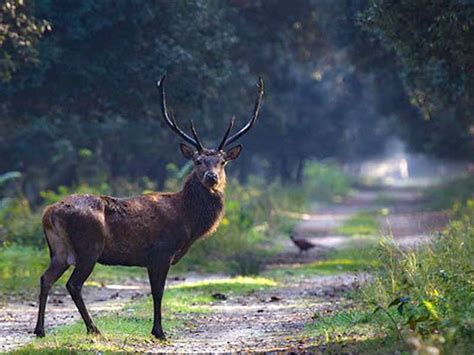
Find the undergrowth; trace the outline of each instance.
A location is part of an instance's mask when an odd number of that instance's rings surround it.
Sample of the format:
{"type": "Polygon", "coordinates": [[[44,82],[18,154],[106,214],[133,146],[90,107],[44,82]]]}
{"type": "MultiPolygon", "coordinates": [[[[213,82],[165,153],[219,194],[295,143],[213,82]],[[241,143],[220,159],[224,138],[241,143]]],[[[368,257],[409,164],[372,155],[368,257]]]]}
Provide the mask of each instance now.
{"type": "MultiPolygon", "coordinates": [[[[352,292],[346,298],[352,301],[337,310],[318,311],[313,315],[314,320],[306,329],[305,334],[315,339],[317,351],[374,353],[378,349],[383,348],[385,352],[414,351],[424,353],[469,354],[474,353],[474,256],[474,199],[462,199],[455,204],[451,212],[452,220],[444,231],[434,236],[431,242],[413,249],[402,249],[391,238],[383,238],[379,243],[378,247],[366,245],[371,251],[350,259],[355,271],[362,269],[355,266],[361,261],[367,263],[366,268],[373,276],[372,280],[352,292]]],[[[311,273],[324,271],[325,260],[298,267],[307,276],[311,273]]],[[[446,196],[446,185],[439,196],[446,196]]],[[[458,189],[465,191],[464,187],[458,189]]]]}
{"type": "Polygon", "coordinates": [[[349,193],[350,187],[350,179],[337,164],[331,163],[308,162],[305,167],[304,174],[304,188],[307,194],[311,199],[316,201],[337,203],[342,202],[343,198],[349,193]]]}
{"type": "Polygon", "coordinates": [[[426,189],[424,196],[429,200],[432,211],[433,210],[442,210],[449,209],[456,203],[465,204],[470,199],[474,199],[474,175],[470,174],[448,182],[440,186],[434,186],[426,189]]]}
{"type": "Polygon", "coordinates": [[[380,257],[382,269],[371,284],[362,290],[365,302],[373,305],[373,311],[386,316],[388,322],[393,324],[392,330],[399,332],[400,337],[419,346],[433,346],[453,353],[474,352],[474,224],[474,200],[468,200],[464,205],[456,204],[453,210],[453,219],[445,231],[434,238],[432,242],[415,250],[405,250],[400,248],[390,240],[384,240],[380,246],[380,257]]]}

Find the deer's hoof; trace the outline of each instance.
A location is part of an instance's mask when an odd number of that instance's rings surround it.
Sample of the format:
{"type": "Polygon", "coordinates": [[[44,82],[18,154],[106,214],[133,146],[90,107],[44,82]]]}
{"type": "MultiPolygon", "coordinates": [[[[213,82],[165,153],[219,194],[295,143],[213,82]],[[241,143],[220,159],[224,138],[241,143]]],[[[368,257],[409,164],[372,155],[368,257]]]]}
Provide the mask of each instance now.
{"type": "Polygon", "coordinates": [[[35,328],[34,333],[37,337],[41,337],[40,338],[45,336],[45,332],[44,329],[36,329],[35,328]]]}
{"type": "Polygon", "coordinates": [[[97,327],[95,326],[93,326],[87,329],[87,333],[93,335],[101,335],[101,333],[97,327]]]}
{"type": "Polygon", "coordinates": [[[166,336],[164,332],[162,331],[164,330],[152,330],[152,335],[156,338],[163,341],[166,340],[166,336]]]}

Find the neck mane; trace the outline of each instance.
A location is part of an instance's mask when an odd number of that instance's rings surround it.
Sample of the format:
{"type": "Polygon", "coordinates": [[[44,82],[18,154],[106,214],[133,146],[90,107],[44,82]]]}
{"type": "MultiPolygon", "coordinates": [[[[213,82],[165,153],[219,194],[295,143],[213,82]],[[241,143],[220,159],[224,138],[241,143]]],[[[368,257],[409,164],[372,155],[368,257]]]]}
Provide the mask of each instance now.
{"type": "Polygon", "coordinates": [[[218,190],[211,190],[207,188],[201,183],[196,175],[193,171],[188,177],[185,182],[183,188],[180,193],[182,202],[187,218],[193,239],[210,234],[217,228],[224,212],[224,188],[225,184],[218,190]]]}

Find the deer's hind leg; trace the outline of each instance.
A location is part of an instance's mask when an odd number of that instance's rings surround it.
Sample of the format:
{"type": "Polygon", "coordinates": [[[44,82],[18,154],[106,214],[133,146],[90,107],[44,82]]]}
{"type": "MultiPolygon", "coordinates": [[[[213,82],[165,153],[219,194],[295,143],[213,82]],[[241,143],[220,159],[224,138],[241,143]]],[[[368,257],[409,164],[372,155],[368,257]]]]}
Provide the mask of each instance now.
{"type": "Polygon", "coordinates": [[[87,329],[87,333],[92,334],[100,334],[100,332],[94,323],[85,305],[82,295],[82,288],[85,282],[92,272],[96,262],[96,260],[88,260],[84,262],[78,262],[73,272],[66,285],[67,288],[72,298],[82,317],[87,329]]]}
{"type": "Polygon", "coordinates": [[[103,251],[104,247],[104,241],[103,226],[100,220],[89,219],[85,220],[78,219],[67,231],[70,240],[75,252],[75,268],[66,285],[67,288],[86,326],[88,333],[97,334],[101,334],[94,323],[85,305],[82,295],[82,289],[85,282],[92,272],[96,263],[103,251]]]}
{"type": "Polygon", "coordinates": [[[48,296],[49,292],[54,284],[62,275],[68,268],[69,266],[66,262],[53,258],[50,263],[47,269],[41,277],[40,282],[39,308],[38,315],[37,323],[34,332],[34,334],[42,338],[45,334],[44,326],[45,310],[48,296]]]}
{"type": "Polygon", "coordinates": [[[53,230],[45,230],[45,235],[49,246],[51,259],[48,267],[41,277],[40,280],[40,285],[39,306],[37,322],[34,332],[35,336],[42,337],[45,335],[44,325],[45,311],[49,292],[54,284],[63,274],[69,267],[70,257],[68,263],[68,253],[66,249],[58,245],[59,240],[59,236],[57,236],[53,230]]]}

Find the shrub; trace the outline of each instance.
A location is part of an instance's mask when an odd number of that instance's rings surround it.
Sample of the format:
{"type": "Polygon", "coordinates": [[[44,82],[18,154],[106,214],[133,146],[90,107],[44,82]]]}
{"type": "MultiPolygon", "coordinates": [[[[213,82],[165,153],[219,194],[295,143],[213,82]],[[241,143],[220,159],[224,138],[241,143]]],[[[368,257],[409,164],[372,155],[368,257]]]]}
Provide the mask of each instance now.
{"type": "Polygon", "coordinates": [[[0,246],[8,243],[12,243],[39,246],[43,238],[43,235],[41,227],[41,217],[40,213],[32,212],[28,200],[22,196],[17,197],[5,198],[0,200],[0,246]]]}
{"type": "Polygon", "coordinates": [[[319,201],[326,202],[340,202],[344,196],[348,194],[350,187],[350,182],[348,176],[336,164],[330,163],[323,163],[311,162],[306,164],[304,172],[304,187],[310,197],[319,201]]]}
{"type": "Polygon", "coordinates": [[[0,291],[15,292],[30,292],[33,287],[35,288],[39,286],[39,275],[45,269],[48,262],[47,252],[31,246],[25,247],[13,244],[8,246],[0,247],[0,291]]]}
{"type": "Polygon", "coordinates": [[[442,185],[429,188],[425,191],[425,197],[430,201],[430,205],[433,210],[450,209],[456,202],[465,204],[469,198],[474,198],[474,175],[467,175],[448,182],[442,185]]]}
{"type": "Polygon", "coordinates": [[[383,270],[375,279],[373,284],[365,290],[367,300],[378,305],[378,309],[382,309],[386,312],[394,307],[398,311],[392,314],[399,327],[408,328],[421,340],[446,349],[463,351],[474,343],[474,227],[471,223],[474,219],[474,200],[470,199],[465,205],[458,204],[454,209],[454,219],[445,231],[430,244],[417,250],[403,250],[391,243],[382,243],[381,256],[383,270]]]}

